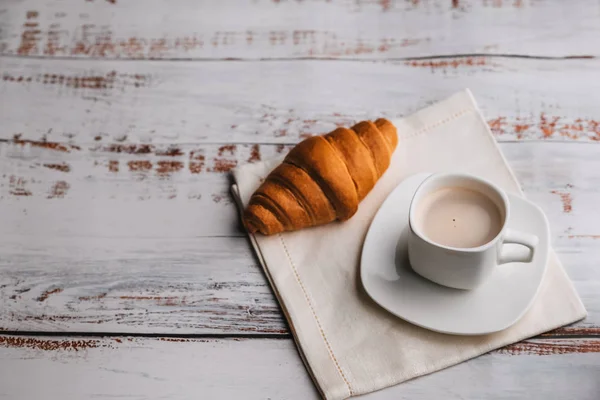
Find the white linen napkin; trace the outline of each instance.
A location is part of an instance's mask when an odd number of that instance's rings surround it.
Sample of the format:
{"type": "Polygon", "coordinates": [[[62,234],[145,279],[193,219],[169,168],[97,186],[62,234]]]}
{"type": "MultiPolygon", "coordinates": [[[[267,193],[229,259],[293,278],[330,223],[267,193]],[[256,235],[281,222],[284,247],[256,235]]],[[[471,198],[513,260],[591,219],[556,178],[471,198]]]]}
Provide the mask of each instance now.
{"type": "MultiPolygon", "coordinates": [[[[456,336],[437,333],[417,327],[394,316],[378,306],[365,293],[359,279],[360,257],[363,241],[373,217],[388,194],[407,176],[420,172],[450,171],[472,173],[492,181],[507,191],[523,196],[521,189],[495,142],[470,92],[465,90],[441,102],[417,112],[411,116],[393,121],[398,129],[399,141],[390,166],[371,192],[361,203],[357,212],[350,220],[273,236],[250,235],[251,241],[286,316],[305,363],[323,397],[327,399],[343,399],[377,390],[442,369],[501,347],[584,318],[586,311],[555,253],[551,252],[547,271],[538,296],[533,306],[519,322],[504,331],[484,336],[456,336]]],[[[236,184],[231,188],[242,210],[261,181],[282,159],[266,162],[244,165],[233,171],[236,184]]]]}

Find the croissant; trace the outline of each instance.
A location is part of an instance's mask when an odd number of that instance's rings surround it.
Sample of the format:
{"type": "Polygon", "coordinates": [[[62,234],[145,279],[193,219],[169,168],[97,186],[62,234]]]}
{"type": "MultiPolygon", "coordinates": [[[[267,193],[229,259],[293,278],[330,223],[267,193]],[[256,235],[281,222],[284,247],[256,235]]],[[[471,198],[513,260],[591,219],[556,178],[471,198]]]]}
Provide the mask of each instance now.
{"type": "Polygon", "coordinates": [[[398,140],[395,126],[387,119],[379,119],[374,122],[368,121],[359,122],[350,129],[339,128],[323,136],[313,136],[297,144],[288,154],[280,165],[269,174],[265,180],[252,196],[243,216],[245,226],[252,233],[258,232],[267,235],[328,223],[337,219],[343,221],[354,215],[357,210],[359,202],[366,196],[389,166],[391,157],[398,140]]]}

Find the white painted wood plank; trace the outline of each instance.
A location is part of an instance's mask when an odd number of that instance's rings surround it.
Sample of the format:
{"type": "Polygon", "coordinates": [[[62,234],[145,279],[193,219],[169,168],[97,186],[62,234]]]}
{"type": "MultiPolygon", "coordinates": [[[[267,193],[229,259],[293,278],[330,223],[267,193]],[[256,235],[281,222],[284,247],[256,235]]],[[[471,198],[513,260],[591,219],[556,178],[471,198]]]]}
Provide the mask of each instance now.
{"type": "Polygon", "coordinates": [[[514,54],[549,56],[598,55],[597,37],[600,33],[600,15],[597,2],[590,0],[578,1],[577,5],[561,1],[507,0],[438,0],[430,1],[408,0],[258,1],[163,0],[159,1],[133,0],[112,0],[78,1],[52,0],[41,3],[34,0],[14,0],[0,5],[0,50],[2,54],[73,57],[126,58],[235,58],[254,59],[280,57],[389,58],[471,53],[514,54]]]}
{"type": "Polygon", "coordinates": [[[245,238],[167,238],[71,237],[55,238],[40,236],[19,236],[0,245],[0,302],[2,309],[0,316],[0,330],[71,332],[113,332],[213,334],[288,334],[281,312],[245,238]]]}
{"type": "MultiPolygon", "coordinates": [[[[111,399],[149,399],[168,398],[173,400],[202,398],[219,399],[317,399],[318,395],[303,366],[291,340],[239,340],[140,338],[41,338],[0,336],[0,399],[47,398],[75,399],[88,398],[111,399]],[[35,384],[28,384],[24,377],[35,379],[35,384]]],[[[477,399],[496,400],[512,398],[526,398],[596,400],[600,388],[596,379],[600,373],[600,342],[596,339],[582,340],[552,340],[523,342],[427,376],[361,397],[367,399],[477,399]]]]}
{"type": "Polygon", "coordinates": [[[391,118],[404,116],[467,87],[472,89],[498,140],[503,141],[524,140],[597,141],[600,137],[600,60],[548,60],[468,57],[404,62],[274,61],[268,62],[193,62],[149,61],[145,62],[76,60],[3,59],[0,74],[0,119],[3,123],[0,138],[8,139],[20,134],[22,139],[86,144],[127,143],[176,144],[209,143],[294,143],[308,135],[329,131],[340,125],[348,125],[360,120],[385,116],[391,118]]]}
{"type": "MultiPolygon", "coordinates": [[[[229,175],[212,171],[219,160],[240,163],[277,154],[278,145],[226,145],[203,145],[149,148],[140,154],[90,149],[86,146],[66,152],[28,145],[3,143],[0,147],[0,295],[0,328],[12,330],[87,332],[262,334],[281,334],[287,331],[275,301],[246,240],[238,226],[237,212],[228,194],[229,175]],[[197,174],[189,169],[191,152],[205,156],[205,164],[197,174]],[[183,168],[159,174],[160,162],[182,162],[183,168]],[[65,182],[63,196],[56,195],[57,182],[65,182]]],[[[502,149],[528,196],[542,207],[550,219],[553,243],[591,315],[576,325],[577,332],[600,333],[599,229],[600,169],[597,144],[501,143],[502,149]]]]}
{"type": "MultiPolygon", "coordinates": [[[[252,255],[250,246],[244,238],[157,239],[81,238],[45,238],[28,237],[5,239],[0,247],[2,257],[0,264],[0,330],[60,332],[110,332],[119,333],[277,335],[289,333],[280,310],[259,265],[252,255]]],[[[562,249],[557,252],[590,314],[586,319],[556,334],[581,334],[600,335],[600,274],[597,267],[600,252],[595,246],[562,249]]]]}
{"type": "MultiPolygon", "coordinates": [[[[219,145],[135,146],[133,152],[143,149],[142,155],[117,152],[113,146],[97,149],[95,145],[66,152],[26,144],[0,143],[0,217],[3,222],[0,231],[3,235],[86,237],[161,238],[215,236],[244,236],[239,227],[237,212],[229,193],[231,177],[227,172],[234,166],[258,159],[267,159],[286,151],[292,146],[231,144],[219,145]],[[164,156],[169,151],[180,155],[164,156]]],[[[528,197],[540,205],[547,214],[552,225],[554,245],[571,247],[571,242],[594,239],[600,232],[597,225],[600,218],[596,205],[600,202],[600,148],[595,144],[528,143],[501,143],[500,147],[511,165],[528,197]]]]}

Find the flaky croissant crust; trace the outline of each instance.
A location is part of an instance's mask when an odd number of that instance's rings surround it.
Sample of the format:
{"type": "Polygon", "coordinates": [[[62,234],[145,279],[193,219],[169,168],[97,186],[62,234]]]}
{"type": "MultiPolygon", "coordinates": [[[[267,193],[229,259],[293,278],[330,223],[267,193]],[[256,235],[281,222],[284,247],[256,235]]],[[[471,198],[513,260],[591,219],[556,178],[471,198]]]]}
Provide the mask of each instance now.
{"type": "Polygon", "coordinates": [[[328,223],[337,219],[346,220],[356,213],[359,203],[370,191],[388,167],[398,140],[395,126],[387,119],[379,119],[374,122],[364,120],[350,128],[339,128],[325,135],[311,137],[297,144],[288,154],[280,165],[268,175],[265,180],[252,196],[243,216],[245,226],[252,233],[258,232],[267,235],[328,223]]]}

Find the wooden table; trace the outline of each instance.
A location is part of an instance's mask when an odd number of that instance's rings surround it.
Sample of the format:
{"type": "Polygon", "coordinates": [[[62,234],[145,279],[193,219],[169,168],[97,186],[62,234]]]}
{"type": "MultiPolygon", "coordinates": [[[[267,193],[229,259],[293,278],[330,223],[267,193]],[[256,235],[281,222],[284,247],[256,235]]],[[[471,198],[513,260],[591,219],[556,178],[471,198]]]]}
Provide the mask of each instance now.
{"type": "Polygon", "coordinates": [[[403,116],[467,87],[472,89],[504,153],[530,199],[541,205],[551,222],[553,244],[590,313],[584,321],[508,347],[444,371],[368,396],[379,399],[506,399],[511,398],[600,399],[600,121],[600,6],[597,1],[487,0],[424,1],[328,0],[47,0],[3,0],[0,11],[0,331],[0,398],[201,399],[305,399],[318,397],[296,351],[286,323],[240,226],[229,192],[231,167],[280,154],[304,137],[367,118],[403,116]]]}

